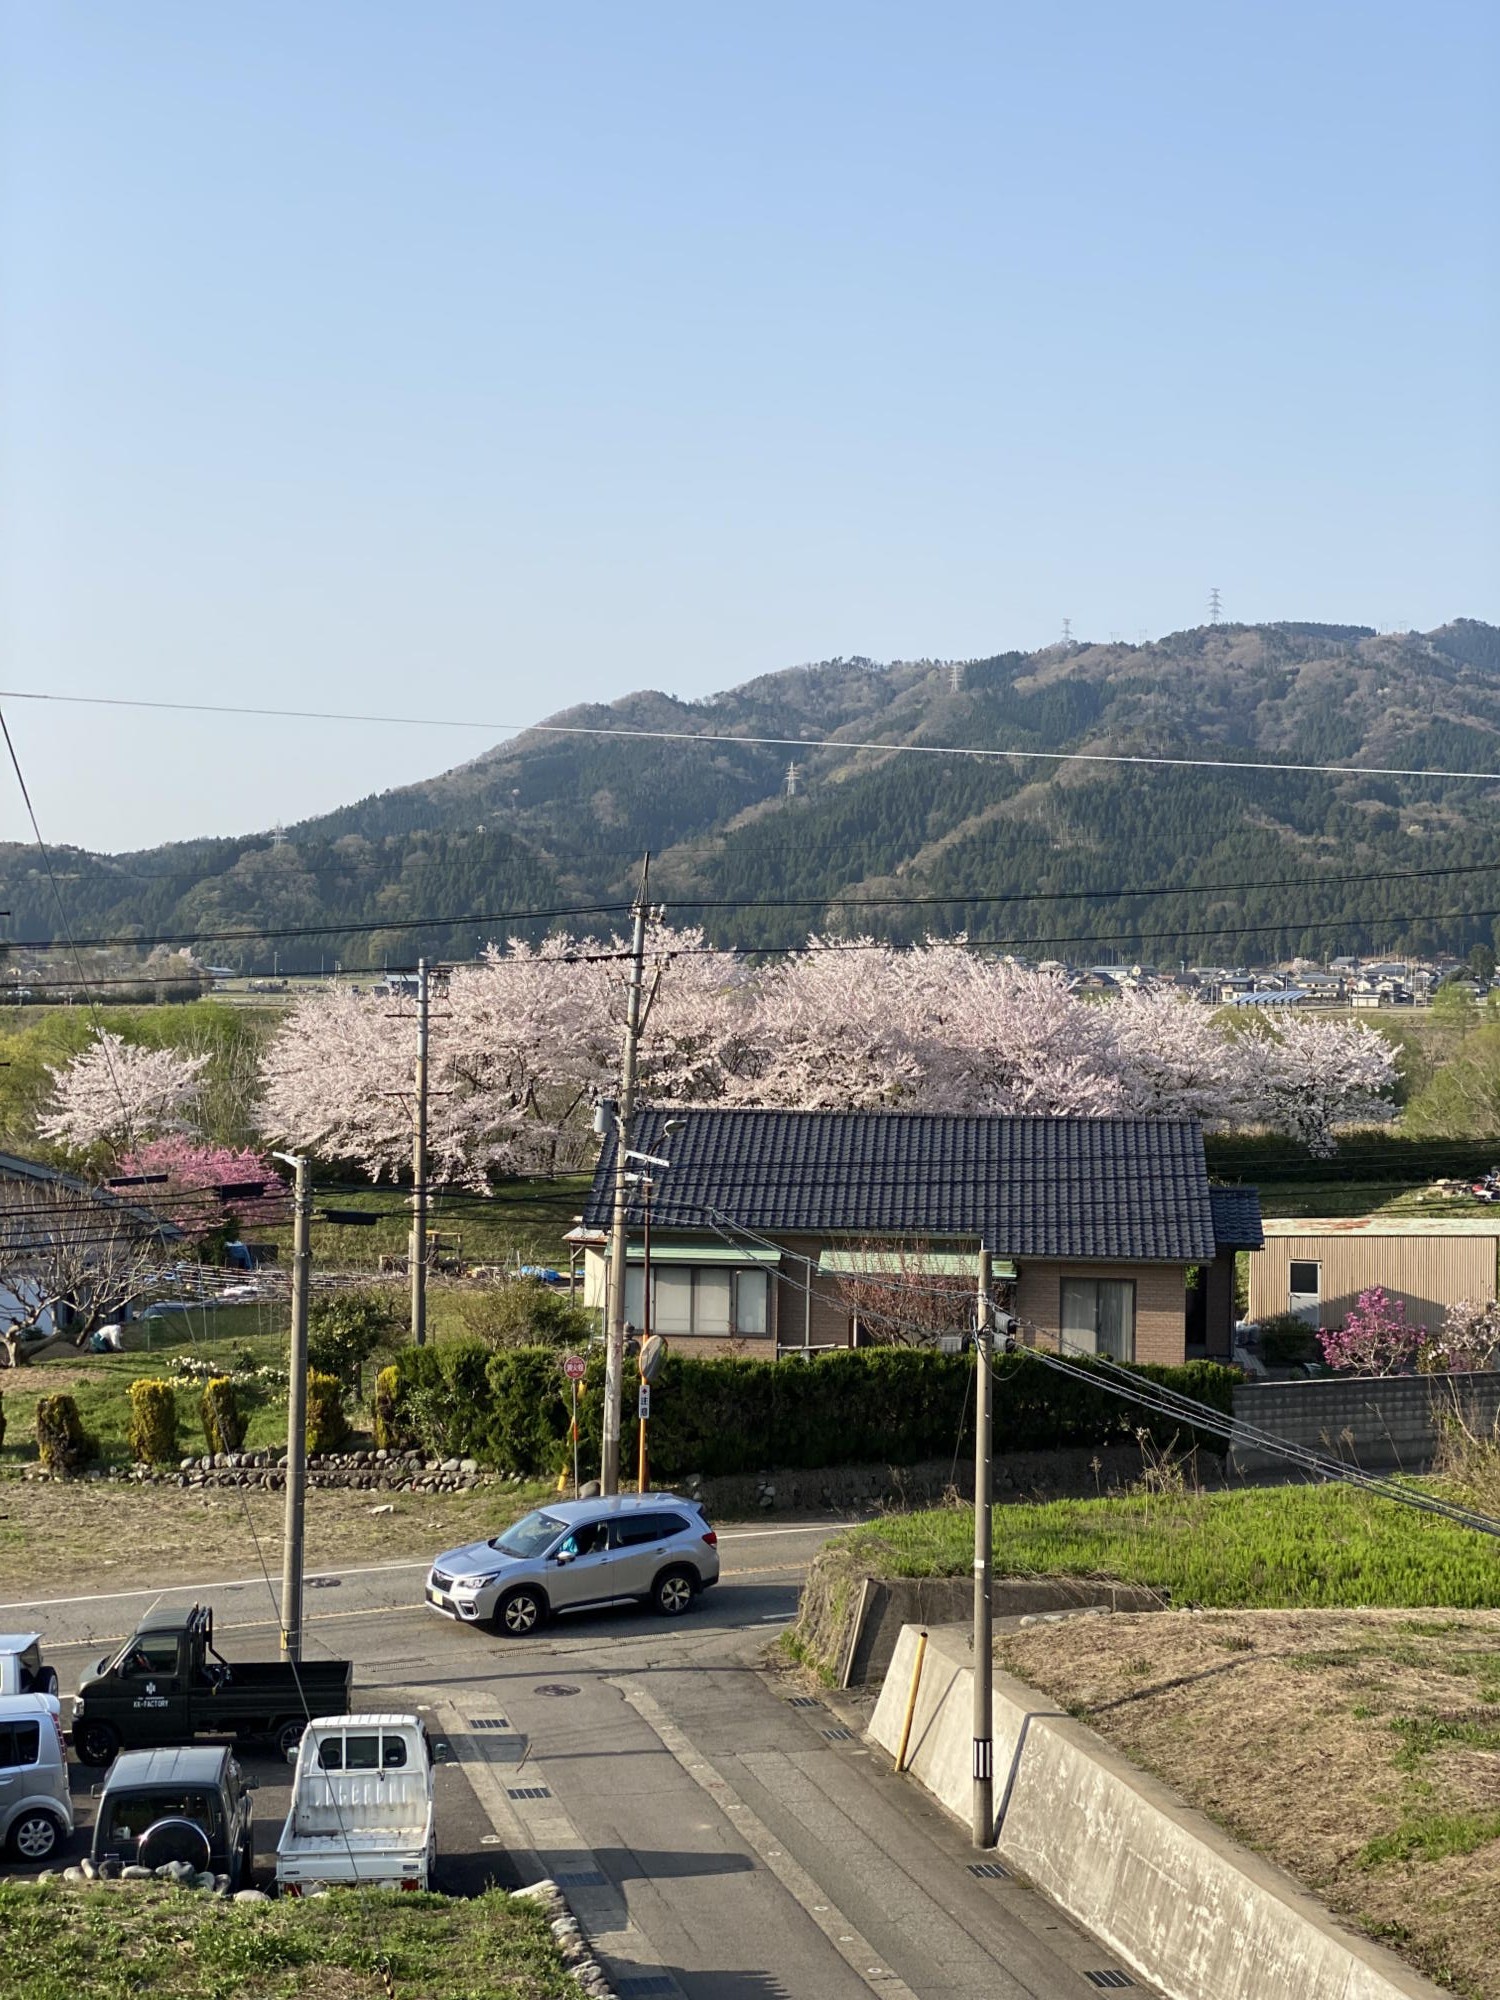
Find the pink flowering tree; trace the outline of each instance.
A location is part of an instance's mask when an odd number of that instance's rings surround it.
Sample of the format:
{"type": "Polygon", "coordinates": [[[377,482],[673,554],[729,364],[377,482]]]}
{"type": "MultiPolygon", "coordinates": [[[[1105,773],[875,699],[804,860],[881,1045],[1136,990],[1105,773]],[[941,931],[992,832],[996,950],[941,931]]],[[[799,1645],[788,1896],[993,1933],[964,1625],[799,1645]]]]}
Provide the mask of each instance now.
{"type": "Polygon", "coordinates": [[[102,1147],[115,1150],[157,1135],[189,1129],[202,1092],[202,1075],[210,1060],[207,1054],[192,1055],[174,1048],[152,1048],[129,1042],[119,1034],[101,1029],[84,1049],[61,1066],[48,1068],[53,1082],[48,1107],[38,1122],[39,1136],[80,1157],[102,1147]]]}
{"type": "Polygon", "coordinates": [[[1426,1327],[1413,1327],[1407,1321],[1405,1304],[1377,1286],[1362,1292],[1342,1328],[1321,1330],[1319,1337],[1327,1363],[1331,1368],[1356,1374],[1381,1377],[1407,1372],[1414,1366],[1427,1337],[1426,1327]]]}
{"type": "Polygon", "coordinates": [[[1274,1021],[1264,1019],[1240,1039],[1238,1053],[1242,1066],[1244,1115],[1303,1142],[1315,1157],[1331,1157],[1336,1150],[1336,1129],[1339,1124],[1372,1123],[1393,1117],[1390,1094],[1397,1076],[1397,1053],[1387,1039],[1367,1026],[1284,1010],[1274,1021]]]}
{"type": "Polygon", "coordinates": [[[271,1226],[285,1214],[286,1185],[263,1155],[252,1150],[209,1145],[180,1133],[149,1141],[123,1154],[117,1162],[117,1176],[139,1176],[148,1182],[136,1192],[120,1189],[121,1195],[201,1241],[221,1235],[227,1227],[271,1226]],[[220,1190],[258,1183],[264,1192],[225,1197],[220,1190]]]}

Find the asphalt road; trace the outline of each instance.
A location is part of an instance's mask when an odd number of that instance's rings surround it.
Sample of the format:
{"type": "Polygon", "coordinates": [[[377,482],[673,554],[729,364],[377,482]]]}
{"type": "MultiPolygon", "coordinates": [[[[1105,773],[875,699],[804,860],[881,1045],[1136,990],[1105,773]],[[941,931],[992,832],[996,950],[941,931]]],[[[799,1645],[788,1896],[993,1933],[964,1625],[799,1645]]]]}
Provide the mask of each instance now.
{"type": "MultiPolygon", "coordinates": [[[[876,1992],[891,2000],[1077,2000],[1100,1989],[1087,1975],[1115,1968],[1110,1954],[1024,1883],[970,1872],[978,1857],[933,1801],[860,1740],[858,1712],[835,1697],[814,1698],[766,1660],[771,1640],[794,1617],[798,1588],[811,1555],[838,1523],[762,1523],[720,1529],[723,1580],[677,1622],[626,1609],[562,1620],[526,1642],[499,1638],[442,1620],[421,1602],[422,1564],[385,1564],[309,1579],[306,1651],[353,1659],[360,1706],[418,1709],[456,1758],[438,1769],[439,1886],[467,1894],[489,1879],[511,1887],[547,1874],[559,1880],[626,2000],[849,2000],[876,1992]]],[[[212,1603],[217,1640],[228,1658],[271,1655],[278,1627],[265,1581],[258,1576],[139,1592],[43,1597],[0,1605],[0,1627],[42,1629],[66,1694],[108,1641],[125,1636],[152,1601],[212,1603]]],[[[286,1768],[270,1759],[249,1761],[259,1780],[257,1852],[267,1869],[287,1803],[286,1768]]],[[[74,1773],[81,1822],[90,1820],[94,1772],[74,1773]]]]}

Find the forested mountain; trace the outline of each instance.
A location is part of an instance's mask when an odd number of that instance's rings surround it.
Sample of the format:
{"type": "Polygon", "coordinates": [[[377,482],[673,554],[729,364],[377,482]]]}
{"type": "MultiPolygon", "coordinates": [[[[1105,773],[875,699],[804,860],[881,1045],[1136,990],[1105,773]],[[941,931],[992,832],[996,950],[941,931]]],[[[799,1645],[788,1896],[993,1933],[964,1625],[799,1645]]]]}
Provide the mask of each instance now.
{"type": "MultiPolygon", "coordinates": [[[[282,968],[409,962],[416,952],[471,957],[481,937],[541,934],[549,923],[452,922],[502,912],[628,902],[642,851],[652,850],[655,887],[676,922],[701,921],[716,939],[760,948],[795,941],[811,928],[914,937],[926,930],[1008,939],[1037,957],[1250,960],[1361,949],[1426,950],[1492,941],[1500,899],[1500,781],[1396,779],[892,755],[902,744],[1500,772],[1500,628],[1462,619],[1424,636],[1305,624],[1204,627],[1138,646],[1078,644],[949,665],[844,659],[788,670],[695,703],[648,691],[553,718],[574,727],[797,739],[802,747],[528,733],[455,770],[267,836],[185,843],[115,858],[62,849],[56,858],[71,927],[82,936],[379,924],[389,929],[277,939],[282,968]],[[838,896],[959,898],[912,908],[839,906],[838,896]],[[1357,871],[1380,879],[1279,887],[1357,871]],[[1495,873],[1411,875],[1494,862],[1495,873]]],[[[0,847],[0,883],[13,937],[47,938],[60,926],[34,851],[0,847]]],[[[270,943],[205,945],[201,955],[256,971],[270,969],[270,943]]],[[[607,929],[603,917],[573,919],[574,929],[607,929]]]]}

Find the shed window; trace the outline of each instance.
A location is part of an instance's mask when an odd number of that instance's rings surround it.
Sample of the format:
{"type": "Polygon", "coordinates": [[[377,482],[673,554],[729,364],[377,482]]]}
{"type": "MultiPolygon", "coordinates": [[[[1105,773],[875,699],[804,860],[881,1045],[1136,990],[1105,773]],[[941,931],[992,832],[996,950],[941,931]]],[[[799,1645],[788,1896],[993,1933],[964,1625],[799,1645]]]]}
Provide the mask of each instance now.
{"type": "Polygon", "coordinates": [[[1134,1322],[1135,1288],[1134,1281],[1084,1278],[1064,1278],[1061,1282],[1061,1342],[1065,1351],[1103,1354],[1123,1363],[1134,1361],[1134,1322]]]}
{"type": "Polygon", "coordinates": [[[1312,1261],[1291,1261],[1289,1267],[1289,1291],[1295,1295],[1317,1297],[1320,1290],[1320,1264],[1312,1261]]]}

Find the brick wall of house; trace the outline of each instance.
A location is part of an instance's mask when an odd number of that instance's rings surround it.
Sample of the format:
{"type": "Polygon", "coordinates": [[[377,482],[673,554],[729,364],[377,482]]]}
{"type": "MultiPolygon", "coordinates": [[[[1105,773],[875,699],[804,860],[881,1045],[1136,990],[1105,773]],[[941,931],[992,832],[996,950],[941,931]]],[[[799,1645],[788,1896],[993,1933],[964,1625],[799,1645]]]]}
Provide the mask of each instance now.
{"type": "Polygon", "coordinates": [[[1186,1318],[1185,1266],[1174,1264],[1089,1264],[1027,1259],[1019,1264],[1014,1309],[1019,1320],[1035,1328],[1039,1343],[1056,1348],[1060,1338],[1061,1282],[1064,1277],[1124,1279],[1135,1283],[1135,1361],[1168,1365],[1179,1364],[1185,1360],[1186,1318]]]}

